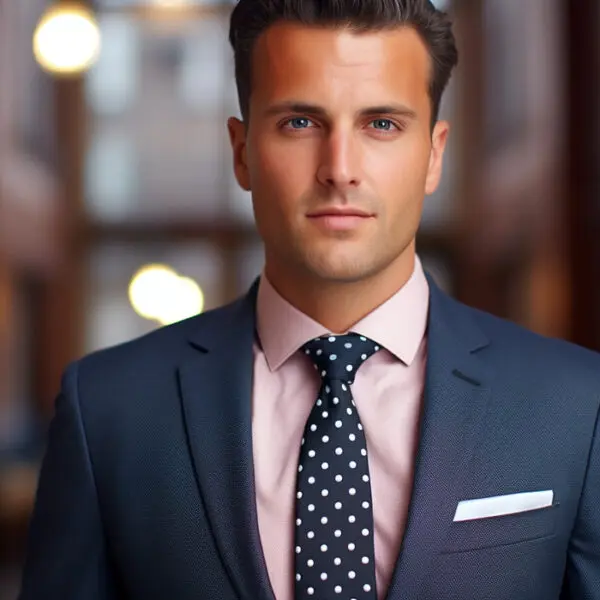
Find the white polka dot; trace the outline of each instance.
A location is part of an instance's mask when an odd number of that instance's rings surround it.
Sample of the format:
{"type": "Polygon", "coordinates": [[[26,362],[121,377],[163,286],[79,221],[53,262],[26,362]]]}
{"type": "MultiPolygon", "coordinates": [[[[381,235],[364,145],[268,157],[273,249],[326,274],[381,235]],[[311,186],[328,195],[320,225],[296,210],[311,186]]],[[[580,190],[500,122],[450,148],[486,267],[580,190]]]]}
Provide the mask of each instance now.
{"type": "Polygon", "coordinates": [[[301,445],[304,445],[305,443],[305,438],[303,437],[301,441],[301,445]]]}
{"type": "Polygon", "coordinates": [[[364,482],[369,482],[369,476],[365,474],[365,475],[362,476],[363,483],[364,482]]]}
{"type": "Polygon", "coordinates": [[[298,499],[302,498],[302,494],[303,495],[301,491],[298,491],[297,493],[297,497],[298,499]]]}
{"type": "Polygon", "coordinates": [[[369,558],[365,556],[361,559],[362,564],[368,564],[369,562],[369,558]]]}
{"type": "Polygon", "coordinates": [[[354,551],[356,546],[355,545],[354,543],[349,543],[348,546],[348,550],[350,551],[354,551]]]}
{"type": "Polygon", "coordinates": [[[321,406],[322,404],[322,400],[320,399],[318,399],[316,403],[318,405],[316,406],[321,406]]]}
{"type": "Polygon", "coordinates": [[[343,453],[343,449],[340,447],[338,447],[337,449],[336,447],[335,454],[339,456],[340,455],[343,453]]]}
{"type": "Polygon", "coordinates": [[[361,531],[361,532],[363,536],[368,536],[369,534],[369,530],[366,528],[361,531]]]}
{"type": "Polygon", "coordinates": [[[336,585],[334,589],[335,593],[340,594],[342,591],[342,587],[338,585],[337,587],[336,585]]]}
{"type": "Polygon", "coordinates": [[[347,371],[350,372],[353,370],[353,366],[351,365],[347,365],[346,368],[347,371]]]}
{"type": "Polygon", "coordinates": [[[361,357],[362,360],[366,360],[367,359],[367,355],[366,354],[362,354],[361,357]]]}
{"type": "Polygon", "coordinates": [[[350,579],[354,579],[356,577],[356,573],[354,571],[350,571],[348,574],[348,576],[350,579]]]}
{"type": "Polygon", "coordinates": [[[339,502],[336,502],[334,506],[336,510],[340,510],[342,507],[342,503],[338,501],[339,502]]]}
{"type": "Polygon", "coordinates": [[[327,580],[327,573],[321,573],[320,577],[323,581],[327,580]]]}
{"type": "Polygon", "coordinates": [[[333,399],[333,403],[337,405],[339,403],[339,399],[338,397],[334,397],[333,399]]]}
{"type": "Polygon", "coordinates": [[[329,549],[328,548],[326,544],[322,544],[324,545],[321,545],[320,550],[323,552],[325,552],[329,549]]]}
{"type": "Polygon", "coordinates": [[[350,515],[348,518],[348,520],[350,523],[354,523],[356,521],[356,517],[354,515],[350,515]]]}
{"type": "Polygon", "coordinates": [[[363,427],[361,423],[358,423],[358,429],[362,431],[363,429],[363,427]]]}
{"type": "Polygon", "coordinates": [[[375,351],[379,351],[380,348],[377,344],[374,348],[375,351]]]}
{"type": "Polygon", "coordinates": [[[349,490],[349,494],[352,495],[352,496],[356,494],[356,489],[354,488],[350,488],[349,490]]]}
{"type": "Polygon", "coordinates": [[[308,559],[307,562],[307,566],[309,567],[313,567],[314,565],[314,560],[312,559],[308,559]]]}
{"type": "Polygon", "coordinates": [[[323,349],[319,349],[316,351],[316,355],[319,356],[321,355],[323,351],[321,350],[323,349]]]}
{"type": "Polygon", "coordinates": [[[337,566],[341,565],[341,558],[337,557],[334,560],[334,564],[337,566]]]}
{"type": "Polygon", "coordinates": [[[327,411],[323,411],[322,416],[323,418],[327,418],[329,415],[327,411]]]}
{"type": "Polygon", "coordinates": [[[349,349],[352,348],[352,344],[348,342],[344,344],[345,348],[349,349]]]}
{"type": "Polygon", "coordinates": [[[335,342],[336,338],[334,336],[330,336],[328,339],[329,342],[335,342]]]}
{"type": "Polygon", "coordinates": [[[321,376],[324,377],[326,376],[326,370],[322,370],[321,372],[321,376]]]}
{"type": "Polygon", "coordinates": [[[299,526],[302,524],[302,520],[299,518],[297,518],[296,521],[296,525],[299,526]]]}
{"type": "Polygon", "coordinates": [[[360,336],[360,340],[364,342],[365,340],[366,342],[366,337],[362,336],[360,336]]]}
{"type": "Polygon", "coordinates": [[[352,415],[353,412],[351,408],[348,407],[346,410],[346,411],[348,415],[352,415]]]}
{"type": "Polygon", "coordinates": [[[367,454],[367,453],[366,449],[361,449],[361,454],[362,456],[366,456],[367,454]]]}
{"type": "Polygon", "coordinates": [[[338,529],[337,531],[336,529],[334,533],[335,537],[341,537],[342,533],[341,530],[338,529]]]}
{"type": "Polygon", "coordinates": [[[323,524],[327,524],[328,522],[328,518],[325,516],[321,518],[321,523],[323,524]]]}
{"type": "Polygon", "coordinates": [[[310,353],[310,349],[306,349],[305,352],[305,354],[309,355],[310,353]]]}
{"type": "Polygon", "coordinates": [[[298,472],[302,472],[303,468],[303,465],[299,465],[298,470],[298,472]]]}
{"type": "Polygon", "coordinates": [[[315,534],[314,533],[313,531],[309,531],[307,534],[307,536],[309,539],[313,539],[315,534]]]}
{"type": "Polygon", "coordinates": [[[314,450],[309,450],[308,455],[308,456],[312,458],[313,457],[317,454],[316,453],[314,450]]]}
{"type": "Polygon", "coordinates": [[[296,574],[296,581],[300,581],[301,580],[301,576],[300,574],[296,574]]]}
{"type": "Polygon", "coordinates": [[[326,435],[322,437],[322,441],[325,443],[327,443],[329,440],[329,436],[326,435]]]}
{"type": "Polygon", "coordinates": [[[337,476],[336,474],[335,481],[339,483],[340,482],[344,479],[343,478],[341,474],[338,474],[337,476]]]}
{"type": "Polygon", "coordinates": [[[329,386],[326,386],[325,389],[326,393],[329,394],[331,390],[329,386]]]}
{"type": "Polygon", "coordinates": [[[295,550],[297,554],[301,553],[301,548],[300,546],[296,546],[295,550]]]}
{"type": "Polygon", "coordinates": [[[341,385],[341,386],[344,391],[347,391],[347,386],[344,384],[341,385]]]}
{"type": "Polygon", "coordinates": [[[323,497],[327,497],[329,494],[328,490],[327,489],[323,489],[321,493],[321,494],[323,497]]]}
{"type": "Polygon", "coordinates": [[[310,428],[313,432],[317,430],[317,426],[316,424],[312,424],[310,428]]]}
{"type": "Polygon", "coordinates": [[[333,354],[332,353],[329,357],[329,358],[331,361],[335,361],[337,359],[337,355],[333,354]]]}
{"type": "Polygon", "coordinates": [[[307,506],[309,512],[313,512],[315,509],[315,508],[314,504],[309,504],[308,507],[307,506]]]}
{"type": "Polygon", "coordinates": [[[313,595],[314,593],[314,589],[311,587],[310,586],[307,590],[307,592],[309,595],[313,595]]]}
{"type": "Polygon", "coordinates": [[[350,441],[355,441],[356,439],[356,438],[355,434],[351,433],[350,435],[349,433],[349,437],[350,441]]]}
{"type": "Polygon", "coordinates": [[[363,589],[365,592],[369,592],[371,590],[371,586],[369,584],[365,584],[363,587],[363,589]]]}
{"type": "Polygon", "coordinates": [[[341,420],[337,420],[335,423],[335,427],[337,428],[341,428],[342,426],[342,422],[341,420]]]}
{"type": "Polygon", "coordinates": [[[315,482],[315,478],[316,477],[312,476],[308,478],[308,483],[310,484],[314,484],[315,482]]]}
{"type": "Polygon", "coordinates": [[[368,501],[364,501],[362,504],[362,506],[364,509],[368,509],[370,505],[368,501]]]}
{"type": "Polygon", "coordinates": [[[329,468],[329,464],[327,462],[323,462],[321,466],[321,467],[323,470],[327,470],[329,468]]]}
{"type": "Polygon", "coordinates": [[[357,464],[355,461],[350,461],[349,466],[352,469],[356,468],[357,464]]]}

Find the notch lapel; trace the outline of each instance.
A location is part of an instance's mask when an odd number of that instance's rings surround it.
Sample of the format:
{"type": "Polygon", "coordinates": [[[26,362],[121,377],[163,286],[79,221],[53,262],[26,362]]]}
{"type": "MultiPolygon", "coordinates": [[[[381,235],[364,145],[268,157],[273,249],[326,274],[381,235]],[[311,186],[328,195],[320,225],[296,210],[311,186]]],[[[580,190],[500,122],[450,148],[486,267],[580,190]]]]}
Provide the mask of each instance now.
{"type": "Polygon", "coordinates": [[[220,314],[199,321],[199,328],[191,339],[190,357],[180,365],[179,376],[184,415],[193,462],[201,495],[220,555],[240,600],[274,600],[259,535],[255,494],[252,443],[252,408],[253,346],[255,326],[255,304],[258,285],[256,281],[249,293],[235,303],[218,310],[220,314]]]}
{"type": "Polygon", "coordinates": [[[453,519],[463,482],[468,475],[469,463],[482,433],[490,390],[491,376],[474,352],[490,344],[488,340],[476,326],[463,307],[445,295],[428,276],[430,288],[430,307],[428,327],[428,352],[423,412],[415,468],[415,475],[406,528],[398,559],[388,592],[387,600],[416,600],[431,561],[442,545],[453,519]]]}

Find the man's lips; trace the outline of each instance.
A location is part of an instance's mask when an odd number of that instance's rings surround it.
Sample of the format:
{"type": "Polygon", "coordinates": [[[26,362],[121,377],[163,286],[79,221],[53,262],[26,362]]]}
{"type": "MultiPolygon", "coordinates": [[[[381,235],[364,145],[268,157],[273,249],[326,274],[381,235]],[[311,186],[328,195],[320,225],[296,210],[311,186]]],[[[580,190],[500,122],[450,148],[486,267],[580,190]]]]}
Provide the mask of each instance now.
{"type": "Polygon", "coordinates": [[[336,217],[360,217],[365,218],[372,217],[372,214],[357,208],[349,207],[329,207],[310,212],[306,215],[310,218],[327,217],[331,216],[336,217]]]}
{"type": "Polygon", "coordinates": [[[320,228],[331,231],[344,231],[351,230],[360,226],[374,216],[362,210],[349,207],[341,208],[327,208],[318,210],[307,214],[307,217],[320,228]]]}

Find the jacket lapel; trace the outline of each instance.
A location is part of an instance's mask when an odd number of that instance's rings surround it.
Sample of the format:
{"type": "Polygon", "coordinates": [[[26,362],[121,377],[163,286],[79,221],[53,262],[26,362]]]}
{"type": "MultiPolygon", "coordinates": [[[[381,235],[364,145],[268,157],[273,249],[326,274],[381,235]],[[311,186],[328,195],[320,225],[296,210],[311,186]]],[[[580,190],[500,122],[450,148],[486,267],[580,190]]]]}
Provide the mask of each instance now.
{"type": "Polygon", "coordinates": [[[431,560],[439,550],[452,522],[457,504],[461,497],[462,482],[468,475],[469,462],[482,432],[492,378],[475,352],[490,344],[487,339],[474,323],[465,308],[442,293],[428,275],[430,290],[430,310],[428,324],[428,352],[424,403],[419,442],[415,466],[415,475],[406,528],[398,560],[388,593],[387,599],[416,600],[431,560]]]}
{"type": "Polygon", "coordinates": [[[220,315],[198,321],[198,328],[191,338],[190,357],[180,365],[179,374],[184,414],[193,461],[202,497],[219,552],[239,597],[244,600],[274,600],[259,536],[255,496],[252,447],[251,406],[255,320],[254,314],[257,286],[257,281],[246,296],[233,304],[220,309],[220,315]]]}

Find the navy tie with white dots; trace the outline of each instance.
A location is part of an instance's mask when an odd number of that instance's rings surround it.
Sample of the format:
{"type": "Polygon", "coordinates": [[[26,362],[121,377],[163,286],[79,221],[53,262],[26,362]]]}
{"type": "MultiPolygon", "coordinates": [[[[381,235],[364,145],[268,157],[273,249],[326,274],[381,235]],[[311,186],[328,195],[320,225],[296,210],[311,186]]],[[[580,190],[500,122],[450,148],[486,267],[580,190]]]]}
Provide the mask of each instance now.
{"type": "Polygon", "coordinates": [[[296,490],[295,569],[295,599],[342,600],[376,600],[372,501],[365,435],[350,389],[359,366],[378,350],[380,346],[366,337],[352,333],[340,336],[333,335],[314,339],[303,346],[303,350],[312,360],[322,379],[319,395],[306,423],[300,454],[296,490]]]}

